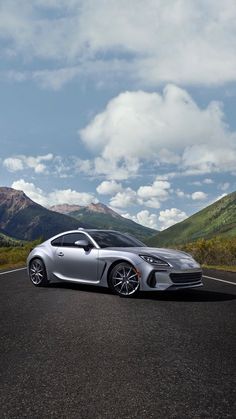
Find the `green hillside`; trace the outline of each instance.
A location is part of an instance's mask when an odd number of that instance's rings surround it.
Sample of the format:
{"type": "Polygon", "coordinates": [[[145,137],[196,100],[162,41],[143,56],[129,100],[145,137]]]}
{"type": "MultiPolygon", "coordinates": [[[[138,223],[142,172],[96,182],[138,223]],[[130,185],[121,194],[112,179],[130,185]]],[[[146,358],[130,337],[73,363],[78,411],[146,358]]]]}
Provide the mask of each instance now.
{"type": "Polygon", "coordinates": [[[195,214],[183,221],[172,226],[149,239],[147,244],[158,246],[170,246],[193,242],[201,238],[210,239],[216,236],[223,237],[227,237],[227,238],[236,236],[236,192],[233,192],[195,214]]]}
{"type": "Polygon", "coordinates": [[[69,216],[76,218],[79,222],[84,223],[86,221],[95,228],[102,229],[111,229],[132,234],[133,235],[142,241],[148,239],[146,238],[152,236],[157,232],[154,230],[136,223],[133,221],[120,216],[120,215],[110,210],[110,213],[106,213],[96,212],[92,211],[85,207],[79,210],[80,211],[71,212],[69,216]]]}

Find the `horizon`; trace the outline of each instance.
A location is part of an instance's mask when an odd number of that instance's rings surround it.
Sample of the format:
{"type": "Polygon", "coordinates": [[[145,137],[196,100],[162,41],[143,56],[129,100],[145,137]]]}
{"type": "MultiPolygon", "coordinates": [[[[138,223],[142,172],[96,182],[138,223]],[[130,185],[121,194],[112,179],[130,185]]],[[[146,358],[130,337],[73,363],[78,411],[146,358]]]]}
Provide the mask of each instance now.
{"type": "MultiPolygon", "coordinates": [[[[66,203],[66,202],[55,205],[49,206],[48,207],[44,205],[40,204],[39,205],[51,211],[56,212],[67,215],[70,215],[70,212],[56,211],[55,211],[54,207],[56,208],[65,206],[70,208],[74,207],[81,208],[88,208],[91,206],[95,206],[101,205],[107,209],[126,219],[130,220],[142,226],[144,225],[140,223],[136,220],[132,220],[131,218],[121,214],[114,209],[100,201],[95,203],[91,202],[90,204],[84,205],[79,205],[66,203]]],[[[9,187],[0,186],[0,192],[2,188],[3,189],[7,189],[22,193],[29,199],[34,203],[36,202],[26,194],[23,190],[19,190],[9,187]]],[[[236,191],[234,191],[227,194],[226,194],[222,197],[220,197],[216,200],[210,203],[205,207],[203,207],[200,211],[203,210],[220,200],[229,195],[236,193],[236,191]]],[[[171,224],[171,226],[169,226],[160,230],[151,227],[145,226],[143,227],[147,227],[152,229],[159,233],[164,231],[173,226],[185,220],[186,218],[184,220],[177,221],[176,223],[171,224]]],[[[187,217],[188,218],[192,216],[192,215],[196,215],[199,211],[198,211],[187,217]]]]}

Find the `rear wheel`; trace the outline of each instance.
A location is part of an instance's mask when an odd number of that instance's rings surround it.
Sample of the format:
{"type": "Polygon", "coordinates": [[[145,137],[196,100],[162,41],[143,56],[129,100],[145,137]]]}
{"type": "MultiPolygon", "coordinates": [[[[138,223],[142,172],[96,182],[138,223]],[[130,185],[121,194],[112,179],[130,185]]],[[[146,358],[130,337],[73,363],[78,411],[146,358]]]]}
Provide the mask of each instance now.
{"type": "Polygon", "coordinates": [[[47,275],[45,266],[42,260],[38,258],[34,258],[30,263],[29,269],[29,273],[30,279],[33,284],[34,285],[38,287],[41,286],[46,286],[48,283],[47,275]]]}
{"type": "Polygon", "coordinates": [[[125,262],[121,262],[115,266],[112,270],[110,274],[109,281],[110,288],[118,295],[126,297],[133,296],[137,294],[140,286],[139,274],[135,268],[130,264],[125,262]]]}

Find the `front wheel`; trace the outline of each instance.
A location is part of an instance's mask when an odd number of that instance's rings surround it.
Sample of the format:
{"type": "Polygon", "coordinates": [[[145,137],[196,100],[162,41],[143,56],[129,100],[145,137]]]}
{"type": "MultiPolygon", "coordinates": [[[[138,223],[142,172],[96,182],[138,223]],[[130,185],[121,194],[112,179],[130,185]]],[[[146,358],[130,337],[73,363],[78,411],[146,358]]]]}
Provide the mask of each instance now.
{"type": "Polygon", "coordinates": [[[133,296],[137,294],[140,286],[139,274],[135,268],[131,264],[123,262],[116,265],[112,270],[110,274],[109,281],[110,288],[118,295],[126,297],[133,296]]]}
{"type": "Polygon", "coordinates": [[[34,285],[38,287],[41,286],[46,286],[48,283],[47,275],[45,266],[42,260],[38,258],[34,258],[30,263],[29,269],[29,273],[30,279],[33,284],[34,285]]]}

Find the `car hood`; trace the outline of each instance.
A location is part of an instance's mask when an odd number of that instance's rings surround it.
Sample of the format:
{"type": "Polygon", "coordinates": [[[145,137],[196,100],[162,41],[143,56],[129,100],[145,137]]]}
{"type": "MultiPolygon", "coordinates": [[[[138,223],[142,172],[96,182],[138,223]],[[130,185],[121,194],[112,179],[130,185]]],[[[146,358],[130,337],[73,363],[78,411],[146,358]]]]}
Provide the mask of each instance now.
{"type": "Polygon", "coordinates": [[[163,248],[142,247],[110,247],[105,249],[133,253],[140,255],[138,254],[146,254],[156,256],[165,259],[177,259],[181,257],[191,258],[191,256],[184,252],[178,250],[163,248]]]}

